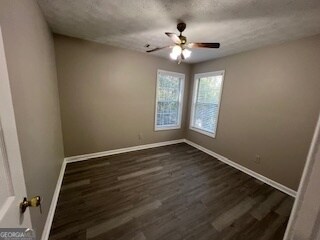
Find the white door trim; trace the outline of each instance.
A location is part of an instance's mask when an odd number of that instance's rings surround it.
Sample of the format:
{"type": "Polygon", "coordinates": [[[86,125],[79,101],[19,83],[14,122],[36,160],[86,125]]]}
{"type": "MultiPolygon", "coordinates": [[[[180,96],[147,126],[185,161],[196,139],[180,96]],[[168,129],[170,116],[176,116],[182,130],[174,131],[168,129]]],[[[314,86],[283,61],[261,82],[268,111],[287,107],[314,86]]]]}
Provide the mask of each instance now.
{"type": "Polygon", "coordinates": [[[320,114],[318,120],[316,127],[311,144],[308,154],[306,163],[303,172],[299,186],[295,203],[294,204],[290,218],[287,227],[284,238],[284,240],[291,240],[293,236],[292,236],[294,232],[294,226],[297,219],[300,208],[301,208],[305,192],[306,192],[310,178],[316,158],[316,157],[313,156],[316,154],[317,144],[318,139],[320,139],[320,114]]]}
{"type": "Polygon", "coordinates": [[[41,239],[44,240],[50,239],[49,238],[49,236],[56,208],[59,196],[65,171],[67,162],[66,163],[66,159],[65,158],[62,164],[59,176],[57,182],[56,186],[50,206],[48,214],[45,225],[43,230],[41,239]]]}
{"type": "Polygon", "coordinates": [[[5,223],[6,227],[18,227],[16,226],[11,226],[14,223],[11,220],[16,224],[14,219],[17,218],[18,225],[21,227],[26,227],[30,228],[32,227],[29,209],[27,209],[23,216],[23,221],[19,220],[19,202],[23,200],[23,197],[27,196],[24,176],[20,149],[17,132],[14,110],[13,105],[10,85],[7,65],[1,27],[0,25],[0,115],[3,132],[3,143],[5,147],[5,157],[8,161],[8,166],[7,170],[9,171],[8,179],[10,179],[13,190],[10,195],[6,203],[7,209],[2,209],[2,218],[6,217],[5,223]],[[12,218],[12,219],[8,219],[9,214],[12,218]],[[15,174],[12,174],[13,170],[15,174]]]}

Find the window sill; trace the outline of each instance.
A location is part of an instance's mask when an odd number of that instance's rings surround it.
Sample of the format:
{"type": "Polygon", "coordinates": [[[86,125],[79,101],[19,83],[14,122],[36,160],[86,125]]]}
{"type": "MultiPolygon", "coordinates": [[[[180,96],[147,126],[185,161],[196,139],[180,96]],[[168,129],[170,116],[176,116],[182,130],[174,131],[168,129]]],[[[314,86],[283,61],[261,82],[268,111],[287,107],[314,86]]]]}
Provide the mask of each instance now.
{"type": "Polygon", "coordinates": [[[191,128],[189,129],[194,131],[210,137],[213,138],[215,138],[215,133],[211,133],[200,129],[193,127],[189,127],[191,128]]]}
{"type": "Polygon", "coordinates": [[[156,127],[155,126],[154,131],[159,131],[172,130],[181,129],[181,126],[167,126],[163,127],[156,127]]]}

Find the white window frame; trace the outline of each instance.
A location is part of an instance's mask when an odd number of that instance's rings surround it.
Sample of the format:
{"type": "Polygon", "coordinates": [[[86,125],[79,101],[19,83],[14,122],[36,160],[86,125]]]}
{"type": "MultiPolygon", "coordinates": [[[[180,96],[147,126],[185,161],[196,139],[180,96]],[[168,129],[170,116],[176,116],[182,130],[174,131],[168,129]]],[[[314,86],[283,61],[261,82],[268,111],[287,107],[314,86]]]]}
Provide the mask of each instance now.
{"type": "Polygon", "coordinates": [[[194,75],[194,84],[193,88],[192,101],[190,117],[190,123],[189,128],[192,130],[208,136],[214,138],[216,137],[217,128],[219,119],[220,112],[221,98],[223,90],[223,89],[225,70],[222,70],[218,71],[202,73],[199,73],[194,75]],[[219,97],[218,110],[217,109],[218,114],[217,118],[217,122],[214,129],[213,133],[198,128],[194,126],[194,120],[195,108],[198,92],[198,87],[199,79],[202,78],[207,77],[211,77],[213,76],[222,76],[222,80],[221,89],[219,97]]]}
{"type": "Polygon", "coordinates": [[[185,74],[174,72],[158,69],[157,72],[156,90],[155,107],[155,113],[154,130],[157,131],[168,130],[179,129],[181,128],[182,114],[183,104],[184,86],[185,78],[185,74]],[[164,74],[169,75],[180,78],[181,80],[179,98],[179,103],[178,120],[178,124],[176,125],[172,125],[162,126],[164,127],[157,126],[157,122],[158,102],[158,94],[159,76],[160,74],[164,74]]]}

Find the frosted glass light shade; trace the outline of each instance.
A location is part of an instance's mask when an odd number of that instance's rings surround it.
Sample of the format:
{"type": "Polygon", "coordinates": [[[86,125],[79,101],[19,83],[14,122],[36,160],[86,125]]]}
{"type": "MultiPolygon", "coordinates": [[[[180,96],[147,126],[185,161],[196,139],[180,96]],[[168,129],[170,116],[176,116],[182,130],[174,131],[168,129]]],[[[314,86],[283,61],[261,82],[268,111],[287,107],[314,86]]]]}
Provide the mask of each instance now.
{"type": "Polygon", "coordinates": [[[173,47],[172,52],[173,54],[177,55],[177,56],[181,54],[182,50],[180,46],[177,45],[173,47]]]}
{"type": "Polygon", "coordinates": [[[178,56],[179,55],[177,55],[172,52],[170,54],[171,59],[176,60],[177,60],[178,56]]]}
{"type": "Polygon", "coordinates": [[[183,52],[182,52],[185,58],[189,58],[191,55],[191,51],[187,49],[184,49],[183,52]]]}

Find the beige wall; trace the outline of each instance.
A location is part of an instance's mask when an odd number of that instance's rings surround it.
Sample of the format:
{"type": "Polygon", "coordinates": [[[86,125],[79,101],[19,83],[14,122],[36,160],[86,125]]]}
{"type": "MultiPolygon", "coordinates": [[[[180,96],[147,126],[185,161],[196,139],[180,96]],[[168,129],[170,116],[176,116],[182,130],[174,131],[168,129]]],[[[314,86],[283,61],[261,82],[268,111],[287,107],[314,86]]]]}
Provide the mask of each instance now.
{"type": "MultiPolygon", "coordinates": [[[[182,129],[166,131],[154,131],[156,77],[157,69],[169,70],[186,74],[186,84],[184,100],[187,96],[188,88],[189,65],[183,64],[178,65],[167,60],[136,52],[58,35],[54,36],[56,52],[63,132],[66,156],[76,155],[151,143],[179,139],[184,137],[184,120],[182,124],[182,129]],[[143,138],[139,141],[138,133],[142,133],[143,138]]],[[[183,107],[183,120],[186,116],[186,103],[183,107]]]]}
{"type": "Polygon", "coordinates": [[[63,158],[63,148],[58,93],[56,74],[54,50],[52,36],[36,2],[32,0],[0,0],[0,24],[3,36],[8,69],[20,146],[28,196],[39,195],[44,198],[42,209],[44,214],[40,215],[39,209],[31,209],[32,225],[36,230],[38,238],[40,237],[47,215],[59,173],[63,158]]]}
{"type": "Polygon", "coordinates": [[[187,130],[187,139],[214,151],[242,165],[293,189],[297,189],[320,108],[320,34],[318,36],[260,49],[212,61],[196,64],[192,68],[192,76],[197,73],[219,70],[226,70],[216,139],[211,138],[191,130],[187,130]],[[261,164],[253,162],[257,153],[261,156],[261,164]]]}

